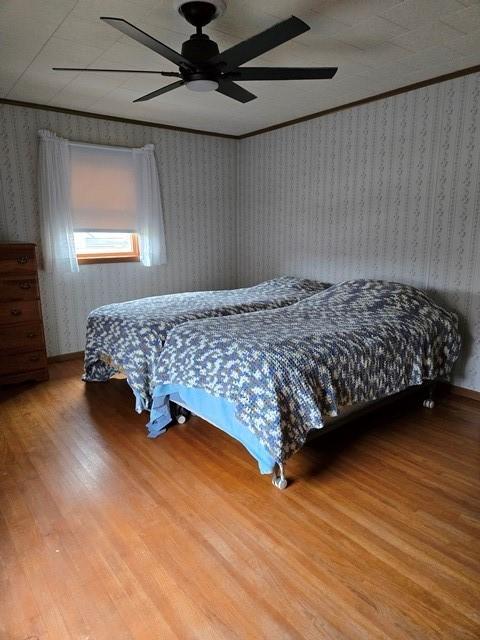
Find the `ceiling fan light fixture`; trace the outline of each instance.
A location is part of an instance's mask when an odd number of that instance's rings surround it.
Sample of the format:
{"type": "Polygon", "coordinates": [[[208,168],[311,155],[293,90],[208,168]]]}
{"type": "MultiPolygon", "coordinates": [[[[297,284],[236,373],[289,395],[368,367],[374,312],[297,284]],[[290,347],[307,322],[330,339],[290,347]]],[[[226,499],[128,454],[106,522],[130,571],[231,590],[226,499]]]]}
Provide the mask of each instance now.
{"type": "Polygon", "coordinates": [[[197,80],[186,81],[185,85],[189,90],[197,92],[206,92],[218,90],[219,84],[217,81],[209,79],[199,79],[197,80]]]}

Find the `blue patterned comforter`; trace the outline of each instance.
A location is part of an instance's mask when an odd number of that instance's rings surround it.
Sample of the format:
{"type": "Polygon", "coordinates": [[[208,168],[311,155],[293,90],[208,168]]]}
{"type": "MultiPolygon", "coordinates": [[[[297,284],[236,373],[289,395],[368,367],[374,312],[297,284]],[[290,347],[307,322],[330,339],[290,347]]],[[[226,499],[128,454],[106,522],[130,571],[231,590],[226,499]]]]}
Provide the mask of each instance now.
{"type": "Polygon", "coordinates": [[[283,276],[248,288],[218,291],[189,292],[151,297],[99,307],[90,313],[87,321],[84,374],[84,381],[105,381],[120,371],[124,372],[137,400],[136,407],[138,411],[149,408],[151,402],[152,384],[152,368],[157,361],[169,331],[176,326],[191,320],[242,313],[281,307],[295,303],[326,288],[327,284],[312,280],[283,276]]]}
{"type": "Polygon", "coordinates": [[[420,291],[410,286],[382,281],[354,280],[335,285],[289,307],[219,319],[200,320],[177,327],[171,331],[153,375],[155,384],[175,383],[204,390],[234,403],[237,417],[260,441],[277,462],[283,462],[303,445],[309,430],[322,428],[324,416],[335,416],[339,406],[377,399],[429,380],[447,376],[459,354],[460,342],[456,316],[439,307],[420,291]]]}

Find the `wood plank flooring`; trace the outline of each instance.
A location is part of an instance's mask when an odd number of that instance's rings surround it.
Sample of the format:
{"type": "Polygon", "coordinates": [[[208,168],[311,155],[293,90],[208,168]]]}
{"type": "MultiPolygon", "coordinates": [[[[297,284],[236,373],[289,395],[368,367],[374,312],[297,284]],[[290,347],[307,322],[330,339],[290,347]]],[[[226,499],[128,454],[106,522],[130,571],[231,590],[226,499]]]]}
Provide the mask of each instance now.
{"type": "Polygon", "coordinates": [[[268,476],[261,477],[254,462],[238,443],[198,418],[152,441],[145,437],[145,417],[134,414],[132,394],[123,380],[86,385],[80,381],[81,361],[51,364],[51,381],[40,384],[26,384],[0,389],[0,640],[339,639],[414,639],[479,640],[480,632],[480,402],[448,395],[430,412],[415,398],[320,438],[301,451],[286,467],[292,485],[283,493],[272,487],[268,476]]]}

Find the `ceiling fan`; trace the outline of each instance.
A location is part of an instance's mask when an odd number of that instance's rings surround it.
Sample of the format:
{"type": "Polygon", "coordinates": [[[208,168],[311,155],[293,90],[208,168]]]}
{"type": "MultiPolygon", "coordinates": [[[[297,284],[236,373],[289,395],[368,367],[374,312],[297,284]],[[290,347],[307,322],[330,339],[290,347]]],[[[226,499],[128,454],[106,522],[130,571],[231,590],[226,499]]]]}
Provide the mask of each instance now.
{"type": "Polygon", "coordinates": [[[277,67],[242,67],[241,65],[307,31],[310,27],[300,19],[293,16],[276,24],[260,33],[239,43],[220,53],[218,45],[202,32],[202,28],[223,13],[226,7],[226,0],[200,0],[193,1],[177,0],[176,6],[180,14],[191,24],[196,27],[196,31],[182,46],[181,54],[151,36],[124,19],[111,17],[100,17],[103,21],[172,62],[179,67],[179,72],[149,70],[78,68],[55,67],[54,70],[63,70],[97,72],[146,73],[180,78],[179,80],[138,98],[133,102],[143,102],[182,86],[194,91],[216,91],[242,103],[249,102],[257,97],[236,83],[239,81],[331,79],[337,71],[337,67],[305,68],[277,67]]]}

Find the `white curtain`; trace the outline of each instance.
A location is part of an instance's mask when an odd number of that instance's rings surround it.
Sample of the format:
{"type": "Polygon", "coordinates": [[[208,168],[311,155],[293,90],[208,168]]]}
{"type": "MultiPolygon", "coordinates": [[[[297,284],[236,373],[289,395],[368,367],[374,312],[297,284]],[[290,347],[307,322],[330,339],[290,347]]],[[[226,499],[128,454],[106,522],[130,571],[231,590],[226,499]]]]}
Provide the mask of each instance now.
{"type": "MultiPolygon", "coordinates": [[[[78,164],[77,156],[86,157],[93,171],[98,163],[100,168],[115,168],[116,164],[107,152],[111,150],[113,157],[122,159],[122,167],[133,174],[135,197],[135,211],[127,226],[138,233],[140,246],[140,260],[144,266],[160,265],[166,263],[165,237],[159,180],[153,144],[148,144],[141,148],[131,149],[79,144],[61,138],[46,130],[40,130],[39,167],[39,192],[43,256],[46,271],[79,271],[74,242],[74,232],[85,228],[84,212],[72,207],[72,158],[78,164]]],[[[95,208],[95,203],[89,203],[96,209],[89,212],[93,225],[101,229],[106,200],[111,206],[107,207],[110,218],[118,207],[115,200],[122,190],[117,187],[111,195],[103,193],[95,208]]],[[[95,186],[91,180],[92,192],[88,195],[95,196],[95,186]]]]}
{"type": "Polygon", "coordinates": [[[137,227],[140,243],[140,255],[141,261],[145,266],[160,265],[166,263],[166,249],[162,207],[158,174],[153,144],[148,144],[139,149],[133,149],[134,166],[136,177],[137,209],[137,227]]]}
{"type": "Polygon", "coordinates": [[[75,272],[79,270],[75,249],[74,238],[74,229],[70,201],[70,153],[68,141],[59,137],[47,130],[40,130],[39,161],[39,197],[42,249],[44,267],[46,271],[55,272],[75,272]]]}

